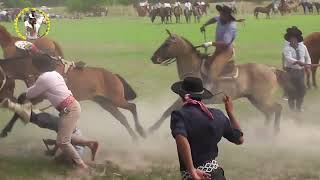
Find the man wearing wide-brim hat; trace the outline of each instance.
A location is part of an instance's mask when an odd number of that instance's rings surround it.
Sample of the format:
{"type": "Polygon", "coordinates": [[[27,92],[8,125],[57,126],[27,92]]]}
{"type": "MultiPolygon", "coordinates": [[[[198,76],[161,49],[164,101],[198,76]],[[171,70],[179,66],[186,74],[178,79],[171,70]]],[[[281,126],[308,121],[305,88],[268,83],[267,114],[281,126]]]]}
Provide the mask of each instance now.
{"type": "Polygon", "coordinates": [[[203,47],[215,46],[216,48],[213,56],[208,59],[206,63],[206,71],[211,73],[208,76],[214,80],[217,79],[225,65],[234,55],[233,43],[236,37],[237,31],[236,22],[238,21],[240,22],[244,20],[236,20],[236,19],[231,8],[227,6],[223,5],[223,6],[217,4],[216,8],[220,16],[214,17],[205,23],[200,29],[203,33],[205,31],[205,27],[211,24],[217,23],[216,32],[215,38],[216,38],[214,42],[210,42],[204,43],[203,47]]]}
{"type": "Polygon", "coordinates": [[[295,90],[291,92],[288,92],[288,101],[290,109],[297,111],[302,111],[302,106],[304,97],[306,92],[305,81],[305,68],[310,70],[311,63],[311,59],[308,51],[306,47],[303,43],[303,39],[302,32],[297,27],[293,26],[293,27],[287,29],[286,33],[284,36],[285,42],[285,46],[283,50],[283,64],[284,68],[288,73],[290,77],[291,82],[293,85],[295,90]]]}
{"type": "Polygon", "coordinates": [[[182,99],[184,103],[183,107],[180,109],[172,112],[171,117],[171,132],[176,141],[180,166],[181,175],[183,180],[199,179],[208,180],[206,179],[225,180],[223,168],[219,167],[217,160],[215,160],[218,155],[218,143],[221,139],[223,137],[233,143],[240,145],[244,141],[242,132],[240,126],[233,113],[233,107],[231,98],[227,96],[224,100],[226,111],[229,117],[226,117],[222,111],[212,108],[208,108],[203,104],[202,99],[209,99],[213,97],[210,91],[206,90],[203,86],[201,79],[193,77],[186,77],[183,81],[173,84],[171,88],[173,92],[179,95],[182,99]]]}

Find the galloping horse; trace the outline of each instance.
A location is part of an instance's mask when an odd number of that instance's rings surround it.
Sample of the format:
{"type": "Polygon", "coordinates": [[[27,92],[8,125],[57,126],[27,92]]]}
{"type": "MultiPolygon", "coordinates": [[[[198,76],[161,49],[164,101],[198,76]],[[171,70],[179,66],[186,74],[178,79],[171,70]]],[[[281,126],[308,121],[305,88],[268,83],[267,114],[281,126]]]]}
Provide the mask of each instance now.
{"type": "MultiPolygon", "coordinates": [[[[259,110],[266,116],[266,123],[270,121],[272,115],[275,115],[275,120],[274,124],[275,132],[278,132],[280,127],[280,119],[282,108],[280,104],[274,101],[273,96],[279,85],[288,92],[288,91],[292,90],[292,85],[288,82],[288,77],[285,72],[262,64],[250,63],[236,66],[237,72],[233,77],[225,77],[215,81],[216,82],[204,82],[205,84],[213,94],[223,91],[226,94],[230,96],[234,99],[242,98],[246,98],[259,110]]],[[[169,36],[161,46],[156,50],[151,59],[154,64],[162,64],[173,60],[171,59],[176,59],[179,78],[182,79],[188,76],[202,77],[200,71],[203,64],[203,60],[202,56],[192,44],[181,36],[171,34],[168,30],[169,36]]],[[[150,128],[150,132],[152,132],[159,128],[162,123],[170,114],[174,110],[183,104],[179,98],[172,106],[167,109],[159,120],[150,128]]],[[[218,98],[216,97],[204,102],[208,104],[222,103],[222,97],[218,98]]]]}
{"type": "MultiPolygon", "coordinates": [[[[304,43],[306,46],[309,52],[311,59],[312,64],[319,64],[320,58],[320,32],[314,32],[309,35],[304,39],[304,43]]],[[[316,75],[317,68],[316,67],[312,67],[312,82],[314,87],[317,88],[316,75]]],[[[311,88],[310,81],[310,76],[311,75],[307,74],[307,84],[308,88],[311,88]]]]}
{"type": "Polygon", "coordinates": [[[187,23],[190,23],[191,22],[192,10],[190,10],[187,8],[185,8],[184,11],[185,18],[187,23]]]}
{"type": "Polygon", "coordinates": [[[182,13],[182,9],[181,6],[177,6],[173,8],[173,13],[176,19],[176,23],[180,23],[181,22],[180,18],[183,12],[182,13]]]}
{"type": "MultiPolygon", "coordinates": [[[[146,137],[143,129],[139,122],[135,103],[127,102],[136,98],[136,94],[129,84],[120,76],[102,68],[85,67],[83,68],[71,68],[65,75],[64,70],[64,66],[61,61],[57,61],[57,71],[62,74],[67,78],[67,84],[77,100],[81,101],[86,100],[91,100],[99,104],[103,108],[114,116],[127,130],[133,139],[137,139],[137,136],[130,126],[125,116],[119,111],[118,107],[128,110],[133,114],[136,129],[141,136],[146,137]]],[[[38,73],[33,66],[31,59],[28,55],[19,53],[13,43],[20,39],[9,36],[5,36],[10,39],[10,44],[3,50],[5,54],[9,53],[5,50],[14,50],[11,55],[12,59],[1,62],[6,64],[2,67],[8,75],[8,79],[17,79],[25,81],[28,87],[34,83],[38,73]],[[24,60],[13,60],[16,59],[22,59],[24,60]]],[[[3,130],[1,136],[6,136],[11,130],[18,117],[16,114],[3,130]]],[[[2,91],[6,92],[7,91],[4,87],[2,91]]]]}
{"type": "Polygon", "coordinates": [[[258,20],[258,14],[260,13],[264,13],[266,14],[266,18],[270,18],[270,14],[273,8],[273,4],[272,3],[270,4],[265,7],[256,7],[254,10],[254,15],[258,20]]]}
{"type": "Polygon", "coordinates": [[[172,22],[171,17],[172,19],[172,15],[171,8],[167,7],[160,7],[162,8],[157,8],[150,11],[150,16],[152,23],[153,23],[156,17],[159,16],[161,17],[161,21],[162,23],[166,23],[166,25],[169,21],[169,19],[171,23],[172,22]]]}

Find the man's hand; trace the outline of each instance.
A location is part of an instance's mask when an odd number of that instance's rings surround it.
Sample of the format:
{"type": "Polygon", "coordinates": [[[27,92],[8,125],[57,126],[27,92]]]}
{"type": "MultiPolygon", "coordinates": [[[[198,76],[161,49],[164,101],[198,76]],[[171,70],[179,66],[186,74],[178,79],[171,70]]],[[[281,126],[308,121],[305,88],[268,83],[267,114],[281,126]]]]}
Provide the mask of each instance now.
{"type": "Polygon", "coordinates": [[[228,113],[232,113],[233,111],[233,105],[232,100],[230,96],[225,96],[224,100],[225,108],[227,112],[228,113]]]}
{"type": "Polygon", "coordinates": [[[198,169],[196,169],[194,168],[191,173],[191,177],[192,176],[194,180],[209,180],[211,179],[211,175],[205,172],[198,169]]]}
{"type": "Polygon", "coordinates": [[[213,45],[213,43],[211,42],[205,42],[202,46],[205,48],[207,48],[213,45]]]}
{"type": "Polygon", "coordinates": [[[205,31],[205,26],[202,26],[200,29],[201,32],[205,32],[206,30],[205,31]]]}
{"type": "Polygon", "coordinates": [[[294,65],[305,66],[305,64],[304,63],[300,61],[297,61],[292,64],[294,65]]]}

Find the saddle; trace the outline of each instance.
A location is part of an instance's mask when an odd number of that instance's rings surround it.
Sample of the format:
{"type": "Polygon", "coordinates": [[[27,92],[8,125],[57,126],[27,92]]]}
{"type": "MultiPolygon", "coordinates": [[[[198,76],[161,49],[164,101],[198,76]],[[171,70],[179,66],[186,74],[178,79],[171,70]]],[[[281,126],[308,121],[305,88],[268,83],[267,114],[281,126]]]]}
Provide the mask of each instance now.
{"type": "Polygon", "coordinates": [[[64,74],[67,74],[69,71],[70,70],[74,68],[77,69],[82,70],[86,65],[86,63],[82,61],[75,62],[73,61],[68,61],[59,56],[60,57],[52,57],[52,59],[59,61],[64,65],[64,74]]]}
{"type": "Polygon", "coordinates": [[[219,75],[221,78],[222,79],[234,79],[238,77],[239,75],[239,70],[237,66],[236,65],[234,60],[232,60],[228,62],[224,67],[219,75]]]}

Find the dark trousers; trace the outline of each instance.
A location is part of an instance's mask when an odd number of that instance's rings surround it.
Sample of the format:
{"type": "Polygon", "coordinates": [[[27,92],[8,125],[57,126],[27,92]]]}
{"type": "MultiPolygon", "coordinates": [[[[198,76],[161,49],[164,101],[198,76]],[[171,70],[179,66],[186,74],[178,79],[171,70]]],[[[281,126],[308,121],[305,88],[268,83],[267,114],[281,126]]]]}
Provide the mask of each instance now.
{"type": "Polygon", "coordinates": [[[288,68],[287,71],[289,75],[290,79],[291,82],[294,88],[291,92],[288,92],[288,103],[291,110],[296,110],[300,111],[303,103],[304,97],[306,93],[305,80],[305,74],[304,69],[296,69],[288,68]]]}
{"type": "MultiPolygon", "coordinates": [[[[224,175],[224,171],[221,167],[217,167],[219,168],[217,169],[211,173],[211,180],[226,180],[226,179],[224,175]]],[[[188,178],[186,179],[181,179],[184,180],[193,180],[193,178],[188,178]]]]}
{"type": "Polygon", "coordinates": [[[30,122],[40,127],[41,128],[48,129],[57,132],[58,130],[58,123],[59,117],[48,113],[43,112],[39,113],[36,113],[32,112],[31,115],[30,122]]]}

